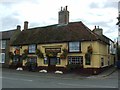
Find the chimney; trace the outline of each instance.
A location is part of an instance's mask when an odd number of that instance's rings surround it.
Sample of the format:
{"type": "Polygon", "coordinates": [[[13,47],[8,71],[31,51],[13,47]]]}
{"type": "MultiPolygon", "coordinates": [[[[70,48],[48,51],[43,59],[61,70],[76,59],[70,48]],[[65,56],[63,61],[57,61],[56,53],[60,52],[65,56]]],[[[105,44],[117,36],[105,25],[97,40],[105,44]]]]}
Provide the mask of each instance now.
{"type": "Polygon", "coordinates": [[[95,28],[96,30],[96,25],[95,28]]]}
{"type": "Polygon", "coordinates": [[[100,29],[98,25],[97,27],[99,28],[96,28],[96,25],[93,31],[95,33],[99,35],[103,35],[103,29],[101,27],[100,29]]]}
{"type": "Polygon", "coordinates": [[[67,6],[65,6],[64,9],[61,7],[61,11],[59,11],[58,20],[59,25],[64,25],[69,23],[69,11],[67,10],[67,6]]]}
{"type": "Polygon", "coordinates": [[[64,7],[66,8],[66,12],[67,11],[67,7],[69,6],[64,7]]]}
{"type": "Polygon", "coordinates": [[[62,12],[62,8],[61,6],[61,10],[62,12]]]}
{"type": "Polygon", "coordinates": [[[24,24],[24,30],[27,30],[28,28],[28,21],[25,21],[24,24]]]}
{"type": "Polygon", "coordinates": [[[17,25],[17,30],[21,30],[21,26],[19,25],[17,25]]]}

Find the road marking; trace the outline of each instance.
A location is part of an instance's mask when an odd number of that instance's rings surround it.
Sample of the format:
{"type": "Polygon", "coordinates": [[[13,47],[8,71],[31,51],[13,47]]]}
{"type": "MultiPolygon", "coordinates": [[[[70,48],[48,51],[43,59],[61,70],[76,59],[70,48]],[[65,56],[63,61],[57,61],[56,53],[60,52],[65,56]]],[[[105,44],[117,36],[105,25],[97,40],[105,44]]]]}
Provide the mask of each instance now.
{"type": "Polygon", "coordinates": [[[77,87],[75,86],[79,87],[82,86],[80,87],[84,87],[88,88],[86,87],[91,88],[117,88],[119,87],[112,86],[108,86],[96,85],[84,85],[76,84],[64,83],[56,83],[60,85],[65,85],[66,87],[66,85],[70,86],[74,86],[77,87]]]}
{"type": "Polygon", "coordinates": [[[20,79],[14,78],[4,77],[0,77],[0,78],[12,80],[19,80],[32,82],[34,80],[24,79],[20,79]]]}

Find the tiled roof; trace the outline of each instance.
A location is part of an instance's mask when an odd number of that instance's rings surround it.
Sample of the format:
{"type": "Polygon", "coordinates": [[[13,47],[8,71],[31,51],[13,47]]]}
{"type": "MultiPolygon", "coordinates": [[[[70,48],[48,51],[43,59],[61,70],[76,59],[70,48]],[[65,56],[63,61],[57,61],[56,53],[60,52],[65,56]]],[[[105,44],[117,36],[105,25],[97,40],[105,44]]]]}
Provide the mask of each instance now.
{"type": "Polygon", "coordinates": [[[57,24],[44,27],[31,28],[31,29],[24,30],[19,34],[17,38],[12,44],[13,45],[21,45],[36,44],[51,43],[65,42],[74,41],[83,41],[87,40],[88,41],[95,40],[99,40],[99,39],[104,41],[104,40],[94,33],[87,27],[81,22],[72,22],[66,25],[63,25],[61,26],[57,24]]]}
{"type": "Polygon", "coordinates": [[[0,35],[3,37],[0,37],[0,39],[4,40],[9,39],[10,39],[15,31],[16,30],[11,30],[7,31],[4,31],[0,32],[0,35]]]}

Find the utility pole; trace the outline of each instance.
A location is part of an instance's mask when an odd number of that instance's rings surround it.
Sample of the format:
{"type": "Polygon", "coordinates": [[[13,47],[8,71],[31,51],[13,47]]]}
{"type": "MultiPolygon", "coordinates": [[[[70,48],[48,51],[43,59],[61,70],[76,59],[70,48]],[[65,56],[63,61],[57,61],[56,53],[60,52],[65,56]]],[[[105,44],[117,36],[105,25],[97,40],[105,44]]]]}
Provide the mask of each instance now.
{"type": "MultiPolygon", "coordinates": [[[[118,21],[116,25],[118,25],[118,36],[116,46],[116,60],[118,65],[118,45],[120,45],[120,0],[118,3],[118,18],[117,16],[118,21]]],[[[119,66],[120,66],[120,65],[119,64],[119,66]]]]}

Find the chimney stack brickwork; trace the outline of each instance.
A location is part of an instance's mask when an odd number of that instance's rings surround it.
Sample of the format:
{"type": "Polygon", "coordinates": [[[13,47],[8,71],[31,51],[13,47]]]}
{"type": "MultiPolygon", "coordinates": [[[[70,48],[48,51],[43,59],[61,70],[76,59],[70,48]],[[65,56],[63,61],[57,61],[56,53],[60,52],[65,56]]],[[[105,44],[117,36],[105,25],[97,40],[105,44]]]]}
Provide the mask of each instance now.
{"type": "Polygon", "coordinates": [[[98,25],[97,27],[99,28],[96,28],[96,25],[93,31],[95,33],[99,35],[103,35],[103,29],[101,27],[100,29],[98,25]]]}
{"type": "Polygon", "coordinates": [[[67,10],[67,6],[63,8],[61,6],[61,11],[59,11],[59,17],[58,15],[59,20],[58,21],[59,25],[62,25],[70,23],[69,22],[69,11],[67,10]]]}
{"type": "Polygon", "coordinates": [[[25,21],[24,24],[24,30],[27,30],[28,28],[28,21],[25,21]]]}

